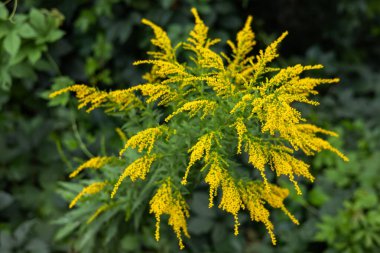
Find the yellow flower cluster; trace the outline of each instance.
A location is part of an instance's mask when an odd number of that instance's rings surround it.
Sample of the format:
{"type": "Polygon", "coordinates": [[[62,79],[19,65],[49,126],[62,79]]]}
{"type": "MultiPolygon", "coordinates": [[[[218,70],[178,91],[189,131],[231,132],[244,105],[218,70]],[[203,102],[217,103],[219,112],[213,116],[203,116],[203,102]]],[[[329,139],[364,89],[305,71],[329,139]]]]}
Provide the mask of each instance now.
{"type": "Polygon", "coordinates": [[[139,132],[130,138],[126,143],[123,149],[120,150],[119,155],[120,156],[122,156],[125,151],[129,148],[132,147],[130,148],[136,149],[137,148],[140,153],[145,149],[146,149],[148,154],[150,154],[154,146],[154,144],[157,138],[161,136],[168,129],[164,126],[158,126],[160,127],[149,128],[139,132]]]}
{"type": "Polygon", "coordinates": [[[195,65],[210,68],[223,69],[224,64],[220,57],[215,53],[211,50],[209,48],[220,41],[220,39],[216,39],[210,40],[208,37],[208,27],[204,23],[200,17],[196,9],[192,7],[191,11],[195,18],[195,25],[193,29],[190,33],[190,35],[186,42],[183,45],[184,49],[192,51],[196,54],[196,58],[191,58],[197,64],[195,65]]]}
{"type": "Polygon", "coordinates": [[[78,109],[80,109],[88,105],[88,104],[92,104],[91,105],[87,110],[88,113],[98,107],[107,100],[107,92],[101,91],[99,91],[95,88],[80,84],[76,84],[63,89],[57,91],[50,94],[49,97],[52,98],[67,92],[75,92],[77,97],[79,101],[78,109]]]}
{"type": "Polygon", "coordinates": [[[245,146],[245,150],[248,154],[248,162],[253,165],[256,169],[258,169],[264,181],[264,183],[268,190],[269,187],[267,178],[265,174],[265,167],[269,160],[267,156],[267,149],[265,145],[261,145],[259,142],[248,139],[245,146]]]}
{"type": "Polygon", "coordinates": [[[76,176],[82,171],[87,168],[95,169],[99,169],[101,168],[112,160],[112,158],[110,157],[93,157],[91,158],[82,164],[74,171],[69,175],[70,178],[74,178],[76,176]]]}
{"type": "Polygon", "coordinates": [[[265,50],[265,51],[261,50],[259,51],[259,55],[255,58],[257,58],[257,62],[252,66],[254,71],[253,70],[253,74],[250,78],[249,81],[251,84],[255,84],[259,77],[266,72],[266,68],[268,63],[272,62],[273,60],[279,56],[277,52],[278,48],[278,46],[281,42],[288,34],[288,32],[284,32],[280,37],[269,45],[265,50]]]}
{"type": "Polygon", "coordinates": [[[238,138],[237,154],[241,154],[241,149],[244,136],[244,134],[248,132],[246,125],[245,125],[242,117],[240,117],[236,119],[236,121],[233,126],[234,126],[237,132],[238,138]]]}
{"type": "Polygon", "coordinates": [[[190,237],[188,233],[186,220],[189,216],[188,206],[180,193],[172,188],[171,180],[169,179],[162,184],[153,197],[150,202],[150,213],[154,213],[156,220],[156,228],[155,237],[157,241],[160,239],[160,232],[159,234],[161,217],[164,213],[165,214],[169,215],[169,219],[168,224],[171,225],[179,241],[180,250],[184,248],[182,237],[183,233],[186,237],[190,237]]]}
{"type": "Polygon", "coordinates": [[[146,96],[150,96],[149,97],[146,102],[149,103],[155,102],[155,101],[159,100],[161,101],[157,104],[160,105],[165,105],[177,98],[178,94],[169,87],[170,86],[159,84],[141,84],[143,85],[138,85],[133,87],[132,90],[140,90],[142,94],[142,95],[146,96]]]}
{"type": "Polygon", "coordinates": [[[229,63],[228,68],[232,73],[240,73],[246,71],[247,67],[247,63],[254,58],[252,56],[248,57],[248,55],[252,50],[256,43],[255,39],[255,35],[251,28],[252,18],[250,15],[247,20],[243,29],[239,31],[236,37],[236,44],[229,40],[228,39],[227,44],[231,47],[233,60],[231,61],[230,57],[225,56],[229,63]]]}
{"type": "Polygon", "coordinates": [[[151,40],[151,43],[157,47],[162,50],[162,52],[152,51],[147,53],[150,55],[154,58],[158,60],[174,61],[176,57],[175,55],[175,51],[172,47],[171,42],[167,34],[163,29],[152,22],[148,20],[144,19],[142,19],[142,23],[146,25],[147,25],[153,29],[155,36],[156,37],[151,40]]]}
{"type": "Polygon", "coordinates": [[[187,110],[190,117],[191,118],[195,116],[199,111],[203,110],[203,115],[202,113],[201,119],[203,119],[208,115],[213,114],[217,106],[217,103],[213,101],[207,100],[197,100],[195,101],[187,102],[180,108],[168,116],[164,121],[168,122],[176,115],[187,110]]]}
{"type": "Polygon", "coordinates": [[[90,195],[95,194],[101,191],[107,184],[107,182],[95,182],[84,188],[82,190],[71,202],[69,205],[69,209],[70,208],[74,207],[79,200],[85,195],[90,195]]]}
{"type": "MultiPolygon", "coordinates": [[[[95,109],[105,105],[107,101],[114,106],[117,106],[119,111],[125,110],[129,106],[133,104],[133,106],[140,106],[141,102],[137,98],[131,91],[127,90],[119,90],[110,92],[100,91],[95,88],[86,85],[80,84],[76,84],[54,92],[49,95],[49,98],[53,98],[67,92],[74,92],[79,102],[78,109],[88,106],[90,107],[85,111],[90,112],[95,109]]],[[[111,110],[115,109],[112,106],[111,110]]]]}
{"type": "Polygon", "coordinates": [[[251,181],[245,182],[240,180],[239,184],[241,197],[245,206],[249,213],[252,221],[262,222],[265,226],[271,238],[273,246],[276,244],[276,239],[275,235],[273,231],[274,227],[272,223],[269,219],[270,213],[268,209],[263,204],[268,203],[271,207],[276,208],[280,208],[295,224],[299,224],[298,220],[286,209],[283,202],[285,198],[289,195],[289,190],[281,188],[275,185],[270,185],[271,190],[269,193],[266,189],[266,186],[264,186],[260,183],[251,181]]]}
{"type": "Polygon", "coordinates": [[[222,182],[225,177],[225,170],[222,165],[226,165],[224,161],[220,158],[216,152],[211,153],[211,158],[205,167],[209,165],[209,169],[207,174],[205,178],[205,182],[209,185],[210,189],[209,190],[209,208],[213,207],[214,205],[214,197],[216,197],[218,188],[221,186],[222,182]]]}
{"type": "Polygon", "coordinates": [[[121,184],[126,177],[130,177],[131,181],[133,182],[139,178],[143,180],[144,180],[146,176],[149,171],[152,164],[157,157],[154,153],[153,155],[146,155],[140,158],[139,158],[133,162],[125,168],[123,173],[120,176],[117,182],[114,186],[113,190],[111,194],[112,199],[115,195],[121,184]]]}
{"type": "Polygon", "coordinates": [[[189,172],[190,168],[198,161],[204,157],[204,158],[206,162],[209,160],[210,156],[210,152],[213,139],[215,139],[215,141],[217,141],[215,138],[215,133],[212,132],[204,135],[199,138],[197,143],[188,150],[188,153],[192,153],[190,155],[190,160],[188,166],[187,166],[185,174],[182,180],[182,184],[187,184],[187,179],[189,172]]]}
{"type": "Polygon", "coordinates": [[[219,207],[220,208],[233,215],[235,222],[234,232],[237,236],[239,223],[238,218],[238,214],[240,210],[247,209],[250,215],[252,221],[262,222],[265,226],[272,240],[272,244],[276,244],[276,239],[273,231],[274,227],[269,218],[271,212],[263,205],[267,203],[274,208],[279,208],[296,224],[298,224],[298,220],[285,208],[283,201],[289,195],[289,191],[287,189],[283,189],[275,185],[270,184],[266,185],[258,182],[240,180],[236,181],[228,172],[228,164],[215,152],[213,152],[208,164],[204,167],[208,167],[208,172],[205,178],[205,182],[209,184],[210,188],[209,193],[209,207],[213,207],[213,200],[217,193],[218,188],[221,188],[222,195],[219,207]],[[271,191],[267,191],[269,187],[271,191]]]}

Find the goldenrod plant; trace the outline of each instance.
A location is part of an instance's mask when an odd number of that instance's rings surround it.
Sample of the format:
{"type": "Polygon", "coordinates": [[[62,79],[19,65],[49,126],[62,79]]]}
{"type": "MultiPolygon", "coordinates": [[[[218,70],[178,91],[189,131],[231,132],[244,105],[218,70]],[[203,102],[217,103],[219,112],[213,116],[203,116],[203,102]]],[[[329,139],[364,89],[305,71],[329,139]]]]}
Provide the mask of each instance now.
{"type": "Polygon", "coordinates": [[[325,140],[320,135],[337,136],[337,134],[308,123],[299,110],[293,106],[297,102],[315,106],[319,103],[310,97],[319,93],[316,89],[318,85],[338,83],[338,79],[327,79],[304,77],[305,71],[321,69],[323,65],[297,65],[284,68],[272,67],[271,63],[278,57],[278,46],[287,35],[287,31],[256,55],[251,54],[256,42],[254,33],[251,28],[252,16],[248,18],[242,30],[238,32],[235,41],[227,41],[231,54],[216,52],[211,48],[221,40],[209,38],[207,27],[198,14],[197,10],[192,8],[195,24],[187,40],[174,46],[164,30],[152,22],[143,18],[142,23],[150,27],[155,35],[151,42],[158,50],[148,52],[149,59],[137,61],[133,65],[149,64],[152,68],[143,77],[146,82],[127,89],[106,91],[82,84],[76,84],[52,93],[51,98],[67,92],[74,92],[79,101],[79,108],[86,107],[88,112],[101,107],[111,114],[123,112],[134,117],[150,115],[149,125],[143,122],[139,130],[124,127],[116,130],[124,144],[117,155],[94,157],[77,168],[69,177],[75,177],[85,174],[84,170],[89,167],[96,175],[97,181],[82,181],[90,184],[82,189],[69,205],[81,207],[81,203],[94,203],[99,206],[87,222],[92,222],[116,206],[122,206],[132,214],[136,208],[130,208],[133,201],[150,205],[150,212],[156,219],[155,239],[160,240],[160,223],[163,215],[168,215],[168,223],[174,231],[179,241],[179,248],[184,249],[183,236],[188,237],[187,222],[190,212],[187,202],[194,188],[204,183],[209,184],[209,208],[213,208],[216,201],[219,209],[231,214],[234,220],[234,235],[239,233],[239,213],[246,210],[252,221],[263,223],[269,234],[273,244],[277,244],[273,225],[270,219],[270,209],[275,208],[281,209],[296,225],[300,222],[285,207],[284,201],[289,194],[289,189],[283,188],[272,182],[270,174],[279,177],[283,175],[289,178],[297,193],[302,194],[297,181],[302,177],[312,182],[315,178],[310,172],[310,165],[300,159],[301,153],[310,156],[325,150],[331,151],[347,162],[347,157],[325,140]],[[140,200],[145,195],[151,200],[140,200]],[[136,194],[136,189],[142,192],[147,194],[136,194]]]}

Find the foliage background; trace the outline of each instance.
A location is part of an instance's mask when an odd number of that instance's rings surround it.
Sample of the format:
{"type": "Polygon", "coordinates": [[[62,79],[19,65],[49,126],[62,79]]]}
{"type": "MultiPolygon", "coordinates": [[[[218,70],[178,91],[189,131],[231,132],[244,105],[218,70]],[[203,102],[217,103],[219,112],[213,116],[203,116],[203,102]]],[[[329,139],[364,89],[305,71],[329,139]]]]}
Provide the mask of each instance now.
{"type": "MultiPolygon", "coordinates": [[[[192,238],[188,243],[186,252],[380,252],[380,210],[379,206],[380,178],[380,117],[380,74],[379,70],[380,48],[380,2],[376,0],[323,0],[317,1],[279,0],[268,3],[256,0],[226,1],[154,0],[98,0],[58,1],[20,0],[14,19],[24,24],[22,29],[8,20],[14,1],[0,7],[0,137],[0,252],[95,252],[95,248],[107,252],[107,245],[101,245],[91,227],[76,234],[69,230],[63,231],[57,223],[67,211],[67,203],[58,193],[71,170],[91,153],[116,150],[121,146],[113,129],[121,125],[121,121],[105,117],[99,110],[89,114],[76,110],[74,102],[65,97],[60,100],[49,106],[46,97],[50,90],[66,86],[73,82],[92,84],[108,89],[119,88],[139,83],[143,69],[132,67],[132,62],[143,57],[150,44],[146,27],[140,25],[140,18],[145,17],[163,26],[174,41],[182,40],[194,23],[189,11],[192,6],[196,6],[215,37],[232,38],[242,25],[247,15],[254,15],[254,27],[258,40],[257,48],[261,48],[286,29],[290,34],[281,47],[282,65],[323,63],[324,75],[342,78],[339,85],[323,88],[320,95],[321,107],[304,109],[317,124],[340,132],[342,138],[334,144],[344,150],[351,160],[347,165],[328,153],[322,153],[311,161],[317,180],[313,185],[304,185],[303,197],[292,195],[287,205],[302,223],[297,227],[280,215],[272,215],[280,244],[274,248],[262,227],[242,219],[242,234],[235,238],[230,231],[233,225],[228,216],[207,208],[207,192],[202,188],[198,189],[191,202],[192,210],[189,228],[192,238]],[[29,24],[36,33],[32,34],[25,24],[29,24]]],[[[117,229],[116,252],[178,252],[171,230],[164,230],[160,244],[153,241],[152,217],[147,215],[145,223],[138,229],[117,229]]]]}

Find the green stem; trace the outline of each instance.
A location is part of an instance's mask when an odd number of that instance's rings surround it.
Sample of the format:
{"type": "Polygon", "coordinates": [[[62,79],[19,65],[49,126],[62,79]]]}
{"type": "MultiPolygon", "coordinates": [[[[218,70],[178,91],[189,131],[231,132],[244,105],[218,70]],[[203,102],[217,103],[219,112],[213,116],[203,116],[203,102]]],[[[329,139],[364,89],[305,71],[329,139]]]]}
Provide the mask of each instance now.
{"type": "Polygon", "coordinates": [[[89,157],[94,157],[94,156],[88,149],[84,143],[79,133],[77,125],[73,117],[72,120],[72,126],[74,133],[74,135],[79,144],[79,146],[83,152],[84,153],[89,157]]]}
{"type": "Polygon", "coordinates": [[[49,62],[53,67],[56,72],[60,75],[62,75],[62,74],[58,65],[50,54],[51,53],[46,52],[45,54],[49,62]]]}
{"type": "Polygon", "coordinates": [[[59,139],[55,139],[54,142],[55,142],[58,153],[61,159],[66,165],[70,170],[73,170],[73,168],[71,164],[67,158],[62,148],[62,147],[61,143],[59,139]]]}
{"type": "MultiPolygon", "coordinates": [[[[15,0],[14,3],[12,11],[9,17],[9,21],[12,23],[14,23],[13,17],[15,16],[18,4],[18,0],[15,0]]],[[[7,1],[5,4],[9,3],[11,1],[7,1]]]]}

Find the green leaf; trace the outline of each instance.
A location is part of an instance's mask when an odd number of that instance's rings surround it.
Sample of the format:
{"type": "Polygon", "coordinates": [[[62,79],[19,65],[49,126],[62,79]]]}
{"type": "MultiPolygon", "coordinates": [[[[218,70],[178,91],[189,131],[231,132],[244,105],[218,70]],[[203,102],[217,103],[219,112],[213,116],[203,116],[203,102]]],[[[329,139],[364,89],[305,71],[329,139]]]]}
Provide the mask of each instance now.
{"type": "Polygon", "coordinates": [[[19,49],[21,44],[21,40],[19,36],[14,32],[10,32],[5,38],[3,44],[4,49],[12,56],[15,56],[17,53],[19,49]]]}
{"type": "Polygon", "coordinates": [[[37,32],[35,30],[30,24],[26,23],[23,23],[18,29],[18,33],[20,36],[20,37],[28,39],[35,38],[37,36],[37,32]]]}
{"type": "Polygon", "coordinates": [[[324,192],[322,190],[320,187],[316,186],[310,192],[308,196],[310,203],[316,206],[320,206],[324,204],[325,202],[329,200],[329,196],[324,192]]]}
{"type": "Polygon", "coordinates": [[[23,62],[16,65],[11,66],[9,69],[10,72],[13,77],[20,78],[27,78],[31,80],[36,80],[36,75],[33,70],[32,66],[23,62]]]}
{"type": "Polygon", "coordinates": [[[28,59],[30,63],[34,65],[37,61],[41,58],[42,52],[38,50],[33,50],[29,51],[28,55],[28,59]]]}
{"type": "Polygon", "coordinates": [[[199,235],[207,233],[212,229],[213,225],[214,224],[212,219],[208,218],[207,218],[196,217],[189,220],[188,228],[190,233],[195,235],[199,235]]]}
{"type": "Polygon", "coordinates": [[[139,241],[137,236],[135,235],[125,235],[121,241],[121,246],[123,250],[136,252],[139,246],[139,241]]]}
{"type": "Polygon", "coordinates": [[[29,15],[32,26],[38,31],[44,32],[46,30],[47,26],[47,24],[46,19],[44,15],[41,11],[34,8],[33,8],[30,13],[29,15]]]}
{"type": "Polygon", "coordinates": [[[28,238],[29,233],[30,234],[33,227],[36,223],[36,221],[34,220],[29,220],[27,221],[26,221],[17,227],[17,228],[14,233],[14,236],[15,238],[18,242],[20,244],[24,243],[28,238]]]}
{"type": "Polygon", "coordinates": [[[10,23],[4,22],[0,22],[0,38],[2,38],[6,36],[8,33],[9,35],[9,29],[10,31],[9,24],[10,23]]]}
{"type": "Polygon", "coordinates": [[[12,82],[12,80],[10,75],[8,71],[7,70],[9,69],[0,69],[0,89],[7,91],[10,89],[12,82]]]}
{"type": "Polygon", "coordinates": [[[211,219],[216,216],[214,209],[209,208],[208,204],[209,202],[209,198],[208,194],[199,192],[195,193],[194,192],[193,198],[191,204],[192,210],[198,215],[202,217],[208,218],[212,218],[211,219]]]}
{"type": "Polygon", "coordinates": [[[48,253],[50,252],[49,247],[46,242],[39,238],[33,238],[33,239],[29,241],[27,245],[25,247],[28,252],[33,253],[48,253]]]}
{"type": "Polygon", "coordinates": [[[3,3],[0,3],[0,20],[7,20],[8,18],[9,13],[7,9],[3,3]]]}
{"type": "Polygon", "coordinates": [[[59,39],[64,35],[64,32],[60,30],[54,30],[50,32],[46,38],[46,41],[51,42],[57,41],[59,39]]]}
{"type": "Polygon", "coordinates": [[[66,224],[66,225],[59,229],[55,236],[55,240],[60,240],[66,237],[70,234],[80,225],[80,222],[78,221],[70,221],[70,222],[66,224]]]}

